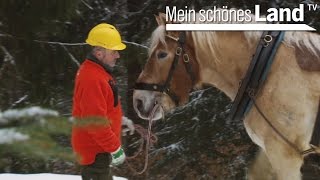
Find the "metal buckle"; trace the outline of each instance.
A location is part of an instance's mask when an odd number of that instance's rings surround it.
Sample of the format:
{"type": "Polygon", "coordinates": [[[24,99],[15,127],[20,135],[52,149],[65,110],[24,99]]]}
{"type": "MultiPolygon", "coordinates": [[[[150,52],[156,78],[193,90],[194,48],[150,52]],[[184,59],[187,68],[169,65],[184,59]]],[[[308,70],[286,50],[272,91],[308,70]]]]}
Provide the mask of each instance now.
{"type": "Polygon", "coordinates": [[[264,40],[266,43],[270,43],[273,39],[274,38],[270,35],[265,35],[264,40]]]}
{"type": "Polygon", "coordinates": [[[165,88],[162,92],[164,94],[170,96],[168,97],[172,97],[168,94],[170,91],[170,89],[169,88],[165,88]]]}
{"type": "Polygon", "coordinates": [[[264,40],[263,38],[264,42],[263,46],[265,47],[269,46],[270,42],[274,39],[273,38],[271,35],[265,35],[264,40]]]}
{"type": "Polygon", "coordinates": [[[158,89],[157,85],[153,85],[153,89],[156,90],[158,89]]]}
{"type": "Polygon", "coordinates": [[[188,54],[184,54],[183,57],[185,63],[189,63],[190,60],[188,54]]]}
{"type": "Polygon", "coordinates": [[[180,56],[182,51],[182,48],[181,47],[177,47],[176,51],[176,55],[180,56]]]}
{"type": "Polygon", "coordinates": [[[255,97],[256,92],[255,91],[253,88],[249,88],[248,87],[247,92],[250,98],[251,96],[251,98],[255,97]]]}

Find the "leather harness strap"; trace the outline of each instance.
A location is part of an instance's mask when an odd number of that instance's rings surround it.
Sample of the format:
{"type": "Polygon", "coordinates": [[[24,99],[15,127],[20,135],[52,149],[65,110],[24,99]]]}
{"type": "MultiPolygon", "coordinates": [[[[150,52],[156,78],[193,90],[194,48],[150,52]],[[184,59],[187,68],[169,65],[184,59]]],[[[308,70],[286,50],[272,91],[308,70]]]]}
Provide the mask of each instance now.
{"type": "Polygon", "coordinates": [[[186,71],[189,75],[193,86],[195,82],[195,78],[189,59],[190,61],[189,56],[185,51],[185,46],[184,48],[186,36],[185,32],[181,32],[178,39],[167,35],[166,36],[175,41],[177,41],[178,45],[177,49],[176,50],[173,62],[172,62],[170,70],[169,70],[167,78],[164,84],[147,83],[139,82],[135,84],[134,89],[141,90],[157,91],[163,93],[167,94],[173,101],[178,107],[179,103],[179,98],[174,92],[170,90],[170,84],[173,77],[173,74],[175,70],[181,56],[182,54],[183,56],[183,62],[185,65],[186,71]]]}
{"type": "Polygon", "coordinates": [[[256,96],[259,90],[263,84],[274,58],[276,52],[284,36],[284,32],[280,31],[273,31],[269,32],[263,32],[255,53],[248,69],[244,78],[241,80],[239,89],[236,96],[231,109],[229,118],[233,119],[242,119],[252,106],[252,98],[256,96]]]}

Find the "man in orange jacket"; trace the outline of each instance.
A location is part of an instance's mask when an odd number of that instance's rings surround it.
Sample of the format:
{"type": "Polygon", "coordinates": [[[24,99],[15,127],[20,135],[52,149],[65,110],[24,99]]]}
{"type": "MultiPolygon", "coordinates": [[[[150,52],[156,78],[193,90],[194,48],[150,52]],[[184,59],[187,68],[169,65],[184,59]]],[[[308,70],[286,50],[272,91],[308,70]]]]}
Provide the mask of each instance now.
{"type": "Polygon", "coordinates": [[[118,50],[126,49],[126,45],[122,43],[120,35],[116,28],[109,24],[103,23],[96,26],[90,31],[86,42],[92,46],[92,51],[81,65],[76,75],[73,102],[73,110],[72,114],[75,120],[72,130],[72,146],[75,153],[77,154],[79,162],[82,167],[81,175],[83,180],[106,180],[112,179],[109,165],[118,165],[123,163],[125,159],[125,155],[121,145],[120,136],[121,138],[121,131],[122,111],[116,83],[111,73],[116,61],[120,57],[118,50]]]}

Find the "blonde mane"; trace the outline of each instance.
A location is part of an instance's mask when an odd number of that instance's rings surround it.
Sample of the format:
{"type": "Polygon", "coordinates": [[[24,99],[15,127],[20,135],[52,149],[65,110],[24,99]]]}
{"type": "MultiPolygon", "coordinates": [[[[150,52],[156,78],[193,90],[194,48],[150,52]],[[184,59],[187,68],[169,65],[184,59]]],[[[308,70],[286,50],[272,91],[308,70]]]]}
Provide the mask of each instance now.
{"type": "MultiPolygon", "coordinates": [[[[317,57],[320,57],[320,37],[318,34],[314,33],[299,31],[286,31],[285,34],[284,38],[283,43],[288,46],[294,48],[294,46],[296,46],[302,49],[304,47],[311,53],[317,57]]],[[[247,40],[254,39],[259,39],[261,35],[262,32],[258,32],[246,31],[244,33],[247,39],[247,40]]]]}
{"type": "Polygon", "coordinates": [[[166,32],[165,25],[161,25],[157,27],[153,32],[151,38],[151,43],[148,54],[149,54],[149,57],[152,53],[156,48],[159,43],[163,44],[166,48],[167,47],[165,39],[166,32]]]}

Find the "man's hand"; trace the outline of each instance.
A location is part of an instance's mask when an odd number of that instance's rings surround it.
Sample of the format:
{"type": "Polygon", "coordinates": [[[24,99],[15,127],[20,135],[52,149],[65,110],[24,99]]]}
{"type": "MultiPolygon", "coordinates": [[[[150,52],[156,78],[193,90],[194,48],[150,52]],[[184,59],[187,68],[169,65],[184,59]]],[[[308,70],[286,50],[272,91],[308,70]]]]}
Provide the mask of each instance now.
{"type": "Polygon", "coordinates": [[[135,128],[133,123],[132,120],[128,119],[127,117],[123,116],[122,119],[122,125],[127,127],[125,128],[123,128],[122,131],[122,135],[124,136],[128,135],[127,134],[128,131],[130,135],[134,134],[135,128]]]}
{"type": "Polygon", "coordinates": [[[117,151],[111,152],[112,160],[111,165],[113,166],[117,166],[121,164],[125,161],[126,156],[121,146],[116,150],[117,151]]]}

